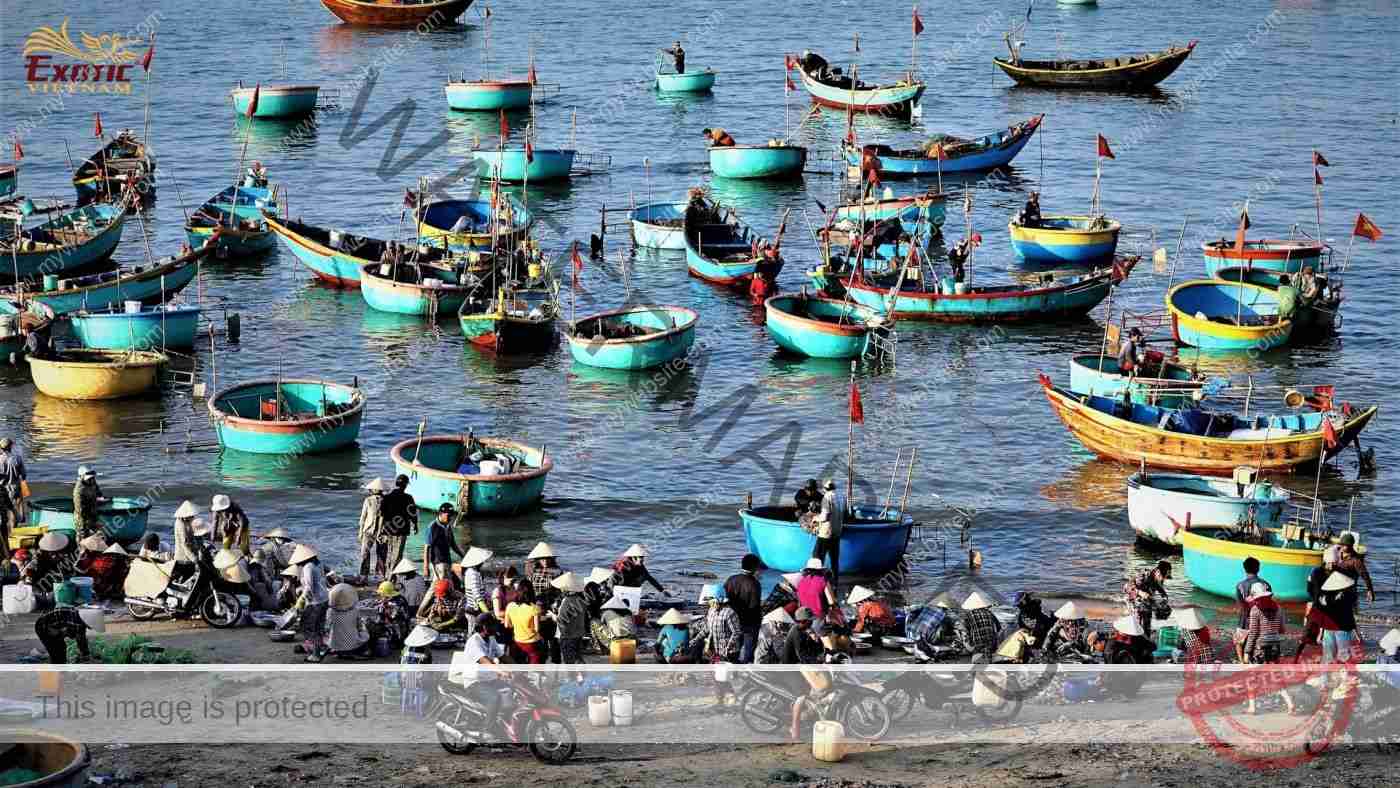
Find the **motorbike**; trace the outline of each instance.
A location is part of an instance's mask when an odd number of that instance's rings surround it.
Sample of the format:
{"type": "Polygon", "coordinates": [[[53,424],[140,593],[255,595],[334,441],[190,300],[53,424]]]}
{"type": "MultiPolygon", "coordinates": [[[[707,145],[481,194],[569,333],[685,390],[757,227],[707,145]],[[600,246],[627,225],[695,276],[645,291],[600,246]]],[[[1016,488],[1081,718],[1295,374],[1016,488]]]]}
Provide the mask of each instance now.
{"type": "Polygon", "coordinates": [[[549,693],[534,686],[524,676],[513,676],[508,686],[509,698],[503,702],[493,730],[485,730],[485,709],[458,684],[443,681],[438,684],[438,710],[435,716],[435,727],[439,743],[448,752],[455,755],[468,755],[478,746],[497,746],[526,747],[537,760],[550,764],[562,764],[574,756],[578,748],[577,734],[573,726],[552,702],[549,693]]]}
{"type": "Polygon", "coordinates": [[[163,612],[177,618],[201,616],[212,628],[227,628],[236,625],[243,617],[243,606],[236,595],[223,589],[226,585],[205,551],[196,562],[194,575],[178,582],[169,579],[174,567],[173,561],[162,565],[140,559],[134,560],[125,585],[125,603],[132,617],[138,620],[148,620],[163,612]]]}
{"type": "Polygon", "coordinates": [[[884,684],[881,696],[894,722],[906,719],[920,700],[927,709],[951,711],[955,720],[970,708],[982,721],[989,723],[1007,723],[1019,715],[1023,701],[1019,694],[1012,697],[1001,697],[998,705],[992,706],[971,704],[970,697],[974,673],[968,672],[925,670],[905,670],[884,684]]]}
{"type": "MultiPolygon", "coordinates": [[[[809,694],[805,699],[806,710],[815,712],[818,720],[840,722],[848,734],[867,741],[874,741],[886,736],[892,724],[891,715],[879,693],[859,683],[844,672],[833,672],[831,686],[824,695],[814,698],[809,694]]],[[[744,724],[756,733],[771,735],[785,728],[790,717],[792,705],[799,696],[768,672],[754,671],[745,675],[746,682],[752,686],[739,699],[739,713],[744,724]]]]}

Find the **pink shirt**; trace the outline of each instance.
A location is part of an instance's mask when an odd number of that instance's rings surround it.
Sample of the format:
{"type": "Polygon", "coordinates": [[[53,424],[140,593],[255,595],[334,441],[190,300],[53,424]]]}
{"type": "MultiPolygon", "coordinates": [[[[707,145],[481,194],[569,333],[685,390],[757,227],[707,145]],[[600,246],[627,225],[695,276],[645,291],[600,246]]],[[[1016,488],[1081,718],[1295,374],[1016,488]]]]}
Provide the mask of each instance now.
{"type": "Polygon", "coordinates": [[[827,579],[821,575],[804,575],[797,585],[797,597],[800,605],[809,609],[819,617],[825,615],[827,604],[826,591],[828,587],[827,579]]]}

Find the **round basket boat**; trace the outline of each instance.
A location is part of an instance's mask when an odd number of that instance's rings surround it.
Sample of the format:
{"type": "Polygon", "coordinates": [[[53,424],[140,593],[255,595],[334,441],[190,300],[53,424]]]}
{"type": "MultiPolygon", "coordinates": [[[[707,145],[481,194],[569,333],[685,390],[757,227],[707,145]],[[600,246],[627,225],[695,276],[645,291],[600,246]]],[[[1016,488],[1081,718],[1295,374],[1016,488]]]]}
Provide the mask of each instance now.
{"type": "Polygon", "coordinates": [[[458,511],[471,515],[503,516],[515,514],[535,508],[542,498],[547,475],[553,468],[553,460],[541,449],[504,439],[463,435],[432,435],[400,441],[389,452],[397,472],[409,476],[408,491],[414,498],[419,508],[436,510],[443,503],[452,504],[458,511]],[[509,455],[519,468],[513,472],[494,474],[460,472],[468,461],[468,443],[476,445],[491,453],[509,455]]]}
{"type": "Polygon", "coordinates": [[[222,390],[207,402],[221,447],[259,454],[309,454],[332,451],[353,443],[359,434],[366,402],[363,392],[355,385],[347,385],[314,379],[283,379],[250,382],[222,390]]]}
{"type": "Polygon", "coordinates": [[[53,359],[27,358],[36,388],[42,393],[55,398],[74,400],[107,400],[135,396],[158,386],[161,369],[170,361],[165,354],[152,351],[64,350],[53,359]]]}

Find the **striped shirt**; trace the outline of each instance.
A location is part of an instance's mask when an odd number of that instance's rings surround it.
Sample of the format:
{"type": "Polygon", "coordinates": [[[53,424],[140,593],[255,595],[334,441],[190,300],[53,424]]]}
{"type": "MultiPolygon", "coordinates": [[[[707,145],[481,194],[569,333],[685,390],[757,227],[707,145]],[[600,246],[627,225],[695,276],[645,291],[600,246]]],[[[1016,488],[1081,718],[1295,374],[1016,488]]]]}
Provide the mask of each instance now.
{"type": "Polygon", "coordinates": [[[483,582],[481,573],[477,567],[465,568],[463,574],[464,594],[463,609],[470,611],[473,616],[483,611],[482,603],[485,597],[483,590],[483,582]]]}
{"type": "Polygon", "coordinates": [[[1266,649],[1273,647],[1275,658],[1284,628],[1283,610],[1275,605],[1266,609],[1256,605],[1251,608],[1244,651],[1253,662],[1267,662],[1266,649]]]}
{"type": "Polygon", "coordinates": [[[1204,641],[1193,630],[1181,630],[1177,647],[1184,653],[1183,664],[1200,664],[1214,661],[1214,649],[1210,644],[1204,641]]]}
{"type": "Polygon", "coordinates": [[[720,606],[709,611],[706,620],[713,653],[718,657],[727,661],[735,661],[739,655],[742,635],[740,623],[736,612],[728,606],[720,606]]]}

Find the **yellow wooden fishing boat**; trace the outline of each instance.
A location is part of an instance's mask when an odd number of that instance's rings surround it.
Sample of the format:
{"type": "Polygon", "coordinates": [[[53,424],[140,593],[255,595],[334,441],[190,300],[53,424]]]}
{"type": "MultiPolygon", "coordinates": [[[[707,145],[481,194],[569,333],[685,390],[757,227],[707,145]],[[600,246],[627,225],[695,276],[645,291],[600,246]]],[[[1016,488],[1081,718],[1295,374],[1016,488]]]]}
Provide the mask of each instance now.
{"type": "Polygon", "coordinates": [[[164,353],[150,351],[64,350],[53,359],[27,358],[36,389],[50,397],[73,400],[108,400],[137,395],[157,386],[161,370],[170,360],[164,353]]]}

